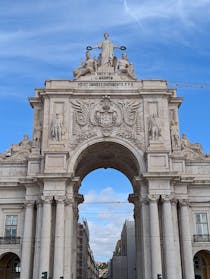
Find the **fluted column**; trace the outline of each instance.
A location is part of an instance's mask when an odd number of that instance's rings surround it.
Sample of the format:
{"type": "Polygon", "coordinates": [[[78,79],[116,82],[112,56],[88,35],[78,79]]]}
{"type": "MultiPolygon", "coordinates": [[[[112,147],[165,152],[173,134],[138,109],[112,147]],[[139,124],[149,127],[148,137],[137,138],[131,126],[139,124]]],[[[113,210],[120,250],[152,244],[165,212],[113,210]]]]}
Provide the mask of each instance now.
{"type": "Polygon", "coordinates": [[[55,233],[55,239],[54,258],[54,270],[53,274],[54,274],[53,278],[57,279],[64,275],[64,203],[65,197],[63,196],[57,196],[55,197],[56,203],[56,214],[55,233]]]}
{"type": "Polygon", "coordinates": [[[34,206],[34,202],[32,201],[26,201],[25,206],[25,212],[24,227],[23,238],[22,247],[21,266],[21,271],[20,278],[22,279],[26,279],[30,278],[32,269],[32,248],[33,238],[32,240],[33,234],[33,220],[34,206]]]}
{"type": "Polygon", "coordinates": [[[52,208],[52,198],[54,197],[48,196],[42,196],[43,204],[42,224],[41,233],[41,240],[40,259],[40,279],[41,277],[41,273],[47,271],[49,276],[50,262],[50,258],[51,238],[51,228],[52,208]]]}
{"type": "Polygon", "coordinates": [[[158,205],[157,203],[159,199],[159,195],[154,194],[150,194],[148,195],[149,203],[150,223],[150,231],[151,251],[151,257],[152,279],[156,279],[157,278],[157,274],[162,274],[161,252],[160,239],[159,217],[158,210],[158,205]]]}
{"type": "Polygon", "coordinates": [[[186,279],[190,279],[194,278],[194,268],[192,252],[192,243],[190,227],[189,215],[189,211],[188,206],[189,208],[189,202],[185,199],[179,201],[180,207],[180,214],[181,228],[182,252],[182,262],[184,270],[184,278],[186,279]]]}
{"type": "Polygon", "coordinates": [[[176,260],[176,269],[177,279],[182,279],[181,261],[180,247],[179,230],[178,218],[177,207],[177,199],[174,197],[172,200],[172,211],[173,219],[174,237],[174,241],[176,260]]]}
{"type": "Polygon", "coordinates": [[[170,279],[176,279],[176,267],[175,252],[174,239],[173,224],[172,215],[171,198],[173,198],[169,195],[161,195],[162,203],[162,208],[163,236],[164,251],[165,263],[165,278],[170,279]]]}
{"type": "Polygon", "coordinates": [[[36,204],[37,208],[36,217],[36,225],[35,242],[34,259],[33,277],[33,279],[35,279],[39,278],[39,263],[40,247],[41,243],[40,242],[41,238],[41,234],[42,212],[42,202],[40,201],[39,200],[36,204]]]}
{"type": "Polygon", "coordinates": [[[73,208],[74,204],[74,200],[72,196],[68,196],[66,200],[65,213],[65,249],[64,268],[64,278],[69,279],[71,279],[73,276],[72,263],[73,243],[73,231],[74,221],[73,223],[74,215],[73,208]]]}

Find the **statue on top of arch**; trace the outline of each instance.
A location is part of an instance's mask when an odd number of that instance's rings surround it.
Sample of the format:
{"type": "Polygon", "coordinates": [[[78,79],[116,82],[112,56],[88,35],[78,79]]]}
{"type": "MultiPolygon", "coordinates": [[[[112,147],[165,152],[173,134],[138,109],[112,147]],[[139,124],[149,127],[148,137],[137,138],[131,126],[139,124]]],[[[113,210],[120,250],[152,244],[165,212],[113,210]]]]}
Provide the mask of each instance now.
{"type": "Polygon", "coordinates": [[[135,80],[137,79],[134,72],[134,68],[132,63],[130,63],[125,52],[123,52],[120,60],[114,54],[114,49],[126,50],[126,46],[115,46],[109,39],[109,34],[105,32],[104,36],[104,40],[96,46],[88,46],[86,53],[86,60],[82,62],[80,66],[75,69],[73,73],[75,80],[85,80],[89,79],[100,80],[130,80],[135,80]],[[99,53],[98,57],[91,58],[90,51],[94,49],[101,49],[101,53],[99,53]]]}

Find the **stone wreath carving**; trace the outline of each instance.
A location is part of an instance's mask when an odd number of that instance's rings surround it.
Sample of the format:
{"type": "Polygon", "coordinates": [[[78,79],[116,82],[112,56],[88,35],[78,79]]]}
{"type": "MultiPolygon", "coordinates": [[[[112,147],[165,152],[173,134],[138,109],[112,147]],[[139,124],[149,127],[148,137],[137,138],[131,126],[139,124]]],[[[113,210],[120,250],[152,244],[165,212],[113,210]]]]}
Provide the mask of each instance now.
{"type": "Polygon", "coordinates": [[[139,101],[112,101],[109,96],[104,96],[100,101],[96,102],[75,100],[76,101],[72,101],[73,110],[73,135],[75,135],[78,143],[82,141],[86,140],[92,137],[101,135],[105,137],[110,136],[119,136],[125,138],[129,140],[134,140],[138,137],[140,139],[143,132],[143,128],[142,119],[139,115],[143,112],[141,110],[140,112],[141,104],[139,101]]]}

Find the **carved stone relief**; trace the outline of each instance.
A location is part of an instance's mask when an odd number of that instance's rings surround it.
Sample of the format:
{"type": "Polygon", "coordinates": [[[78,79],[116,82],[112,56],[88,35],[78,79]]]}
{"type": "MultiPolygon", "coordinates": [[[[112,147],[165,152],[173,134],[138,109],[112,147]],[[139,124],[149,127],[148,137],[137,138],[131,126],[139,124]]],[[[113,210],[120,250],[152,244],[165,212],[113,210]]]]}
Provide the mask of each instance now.
{"type": "Polygon", "coordinates": [[[201,144],[199,143],[192,143],[187,139],[187,135],[185,134],[184,133],[181,139],[181,147],[182,153],[186,158],[191,160],[192,159],[203,159],[208,158],[204,155],[201,144]]]}
{"type": "Polygon", "coordinates": [[[56,113],[53,118],[51,125],[51,131],[50,129],[51,139],[54,141],[58,142],[62,141],[63,137],[65,134],[65,130],[63,122],[63,118],[61,114],[56,113]]]}
{"type": "Polygon", "coordinates": [[[13,144],[2,154],[0,154],[0,160],[15,161],[23,161],[27,159],[28,159],[29,155],[30,155],[32,146],[32,142],[29,139],[28,135],[25,134],[22,141],[21,142],[17,144],[13,144]]]}
{"type": "Polygon", "coordinates": [[[171,139],[172,149],[173,151],[178,150],[180,150],[181,144],[180,140],[178,127],[176,122],[173,120],[172,119],[170,129],[171,139]]]}
{"type": "Polygon", "coordinates": [[[126,50],[126,46],[115,46],[109,39],[109,34],[105,32],[104,36],[104,40],[96,46],[88,46],[86,49],[86,59],[73,71],[74,79],[77,80],[102,80],[100,79],[107,80],[135,80],[137,79],[134,72],[134,67],[132,63],[127,59],[127,53],[123,52],[120,60],[114,53],[114,49],[119,49],[124,51],[126,50]],[[97,57],[91,58],[90,51],[94,49],[100,49],[101,51],[97,57]]]}
{"type": "Polygon", "coordinates": [[[112,101],[109,96],[104,96],[101,100],[93,101],[86,101],[76,100],[72,101],[73,111],[73,130],[74,142],[79,143],[89,139],[93,137],[101,136],[106,137],[111,136],[115,136],[126,139],[140,145],[144,145],[144,132],[142,104],[140,101],[135,100],[135,101],[126,100],[124,101],[120,100],[112,101]]]}
{"type": "Polygon", "coordinates": [[[148,137],[150,141],[151,143],[151,141],[155,141],[159,140],[161,136],[161,132],[160,121],[159,117],[153,114],[154,115],[150,115],[148,119],[148,137]]]}

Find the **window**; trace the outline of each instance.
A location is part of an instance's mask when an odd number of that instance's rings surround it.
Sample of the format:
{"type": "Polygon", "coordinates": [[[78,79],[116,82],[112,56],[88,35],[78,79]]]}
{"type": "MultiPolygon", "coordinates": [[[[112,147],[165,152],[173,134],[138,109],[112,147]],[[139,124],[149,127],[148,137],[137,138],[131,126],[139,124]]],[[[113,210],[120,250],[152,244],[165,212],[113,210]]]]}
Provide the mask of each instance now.
{"type": "Polygon", "coordinates": [[[16,237],[17,235],[17,215],[6,215],[5,231],[5,236],[8,237],[16,237]]]}
{"type": "Polygon", "coordinates": [[[197,213],[196,216],[196,234],[201,235],[208,235],[208,226],[207,217],[207,213],[197,213]]]}

